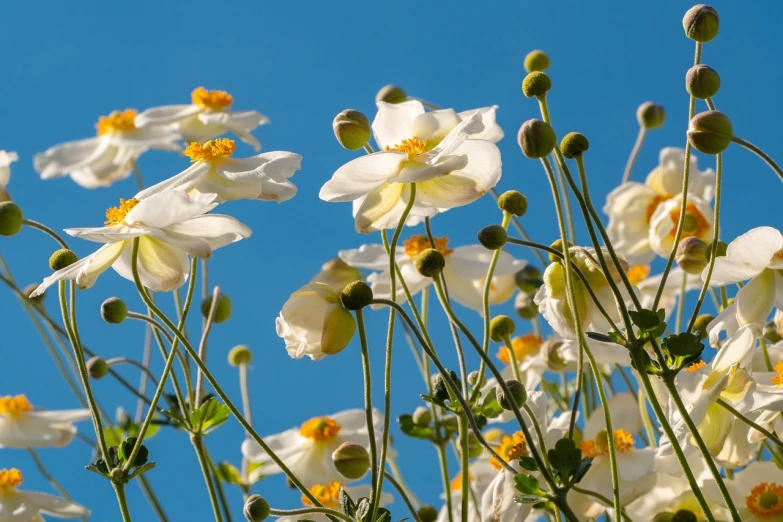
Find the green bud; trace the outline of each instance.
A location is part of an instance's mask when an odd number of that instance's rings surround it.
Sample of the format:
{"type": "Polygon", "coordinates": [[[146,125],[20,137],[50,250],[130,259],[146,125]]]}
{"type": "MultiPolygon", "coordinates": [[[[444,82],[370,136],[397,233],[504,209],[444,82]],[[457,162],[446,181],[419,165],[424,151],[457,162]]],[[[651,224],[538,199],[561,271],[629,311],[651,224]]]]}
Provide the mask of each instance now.
{"type": "Polygon", "coordinates": [[[414,264],[419,273],[424,276],[434,278],[442,271],[445,266],[445,258],[442,253],[435,249],[431,248],[427,248],[416,255],[414,259],[414,264]]]}
{"type": "Polygon", "coordinates": [[[5,236],[12,236],[18,233],[21,229],[24,217],[20,207],[11,201],[5,201],[0,204],[0,235],[5,236]]]}
{"type": "Polygon", "coordinates": [[[389,84],[381,88],[376,95],[376,102],[381,101],[394,104],[405,102],[408,98],[405,92],[398,86],[389,84]]]}
{"type": "Polygon", "coordinates": [[[702,64],[697,64],[689,69],[686,75],[686,89],[693,97],[701,99],[707,99],[712,97],[719,91],[720,85],[720,78],[717,72],[709,66],[702,64]]]}
{"type": "Polygon", "coordinates": [[[683,27],[687,37],[698,42],[705,43],[714,39],[718,32],[719,28],[719,17],[717,11],[713,8],[704,4],[697,4],[686,12],[683,19],[683,27]]]}
{"type": "Polygon", "coordinates": [[[116,297],[112,297],[107,299],[101,304],[100,313],[104,321],[110,324],[120,324],[125,320],[128,314],[128,308],[124,301],[116,297]]]}
{"type": "Polygon", "coordinates": [[[675,258],[679,267],[689,274],[700,274],[708,264],[710,251],[709,246],[702,240],[696,237],[687,237],[680,241],[677,248],[675,258]]]}
{"type": "Polygon", "coordinates": [[[697,333],[702,333],[702,337],[705,337],[708,332],[707,331],[708,325],[714,320],[714,316],[707,314],[701,314],[695,319],[694,324],[693,331],[697,333]]]}
{"type": "Polygon", "coordinates": [[[531,320],[537,316],[539,312],[539,307],[535,304],[533,295],[522,292],[520,292],[515,299],[514,306],[519,317],[527,320],[531,320]]]}
{"type": "Polygon", "coordinates": [[[680,510],[675,513],[671,519],[671,522],[698,522],[698,518],[692,511],[686,510],[680,510]]]}
{"type": "Polygon", "coordinates": [[[547,156],[554,148],[556,144],[556,136],[551,126],[543,121],[535,119],[531,119],[523,123],[518,134],[518,142],[524,155],[529,158],[538,159],[547,156]]]}
{"type": "Polygon", "coordinates": [[[672,522],[672,519],[674,515],[674,513],[668,512],[661,512],[657,514],[656,514],[654,518],[653,517],[653,522],[672,522]]]}
{"type": "Polygon", "coordinates": [[[513,404],[520,406],[527,401],[527,393],[523,384],[516,380],[511,379],[505,381],[506,384],[510,392],[510,396],[507,396],[500,385],[497,385],[495,390],[497,399],[501,407],[507,410],[513,410],[513,404]]]}
{"type": "MultiPolygon", "coordinates": [[[[483,447],[473,432],[469,431],[467,434],[467,453],[469,458],[476,458],[480,456],[483,452],[483,447]]],[[[462,442],[461,437],[458,441],[460,449],[462,446],[462,442]]]]}
{"type": "Polygon", "coordinates": [[[665,109],[660,105],[648,101],[640,105],[636,114],[639,125],[647,129],[654,129],[663,125],[665,121],[666,115],[665,109]]]}
{"type": "MultiPolygon", "coordinates": [[[[562,239],[558,239],[550,244],[550,248],[563,253],[563,244],[562,239]]],[[[564,259],[550,252],[548,255],[548,257],[552,263],[562,263],[564,259]]],[[[573,245],[569,242],[568,246],[569,250],[573,245]]]]}
{"type": "Polygon", "coordinates": [[[580,133],[575,132],[571,132],[564,137],[561,141],[560,148],[564,156],[569,159],[572,159],[581,155],[589,149],[589,142],[585,136],[580,133]]]}
{"type": "Polygon", "coordinates": [[[764,326],[763,335],[766,340],[771,343],[776,343],[783,340],[777,328],[776,322],[771,322],[764,326]]]}
{"type": "Polygon", "coordinates": [[[87,370],[90,377],[97,380],[103,378],[108,372],[109,367],[104,359],[100,357],[95,356],[87,360],[86,363],[87,370]]]}
{"type": "Polygon", "coordinates": [[[728,247],[727,243],[723,242],[724,241],[719,241],[716,253],[716,258],[719,257],[725,257],[727,252],[727,247],[728,247]]]}
{"type": "Polygon", "coordinates": [[[706,154],[717,154],[725,150],[729,145],[733,136],[733,130],[731,122],[726,115],[718,111],[705,111],[694,116],[690,121],[687,133],[688,139],[692,146],[698,150],[706,154]]]}
{"type": "Polygon", "coordinates": [[[342,302],[346,309],[354,311],[361,309],[370,304],[373,299],[373,291],[364,281],[358,280],[347,285],[343,290],[341,296],[342,302]]]}
{"type": "Polygon", "coordinates": [[[544,96],[551,87],[552,85],[551,79],[544,72],[534,71],[526,75],[522,83],[522,92],[527,98],[544,96]]]}
{"type": "Polygon", "coordinates": [[[478,240],[487,250],[498,250],[506,243],[508,235],[505,229],[499,225],[490,225],[483,228],[478,234],[478,240]]]}
{"type": "Polygon", "coordinates": [[[421,522],[435,522],[438,517],[438,512],[436,508],[430,505],[424,505],[419,508],[418,512],[418,516],[421,522]]]}
{"type": "Polygon", "coordinates": [[[550,59],[542,50],[534,50],[527,54],[524,60],[524,67],[527,72],[541,71],[542,72],[549,68],[550,64],[550,59]]]}
{"type": "Polygon", "coordinates": [[[248,522],[261,522],[267,519],[270,513],[270,506],[266,500],[261,496],[257,494],[253,494],[248,497],[244,505],[243,514],[248,522]]]}
{"type": "MultiPolygon", "coordinates": [[[[220,323],[224,322],[230,318],[232,309],[231,301],[229,297],[221,293],[218,296],[215,313],[213,320],[216,323],[220,323]]],[[[202,301],[201,308],[202,315],[206,318],[208,318],[211,310],[213,300],[212,296],[209,296],[202,301]]]]}
{"type": "Polygon", "coordinates": [[[526,212],[528,205],[527,198],[519,192],[515,190],[511,190],[503,193],[498,199],[497,203],[499,208],[503,211],[519,217],[523,216],[526,212]]]}
{"type": "Polygon", "coordinates": [[[49,263],[50,268],[55,271],[61,270],[71,265],[77,261],[78,257],[73,252],[68,249],[63,248],[56,251],[50,256],[49,263]]]}
{"type": "Polygon", "coordinates": [[[414,411],[412,415],[412,419],[415,425],[421,427],[425,427],[429,425],[432,419],[432,415],[430,410],[425,407],[417,407],[414,411]]]}
{"type": "Polygon", "coordinates": [[[228,361],[231,366],[236,367],[242,365],[246,365],[250,363],[252,359],[252,353],[249,347],[245,345],[237,345],[230,350],[228,357],[228,361]]]}
{"type": "Polygon", "coordinates": [[[473,370],[467,377],[468,383],[471,387],[475,388],[479,388],[483,387],[486,383],[486,376],[477,370],[473,370]]]}
{"type": "Polygon", "coordinates": [[[509,317],[505,315],[499,315],[491,319],[490,324],[490,338],[496,342],[503,342],[505,339],[513,334],[515,330],[515,325],[513,320],[509,317]]]}
{"type": "Polygon", "coordinates": [[[515,274],[515,281],[518,288],[523,292],[527,294],[534,294],[543,283],[542,274],[540,270],[532,265],[528,264],[515,274]]]}
{"type": "Polygon", "coordinates": [[[340,113],[334,118],[333,125],[333,130],[336,138],[340,145],[349,150],[357,150],[363,148],[369,140],[371,135],[371,127],[368,118],[362,113],[356,110],[350,109],[346,109],[340,113]]]}
{"type": "Polygon", "coordinates": [[[340,474],[349,479],[356,480],[364,476],[370,467],[370,459],[367,450],[360,445],[352,442],[344,442],[333,452],[332,457],[335,467],[340,474]]]}

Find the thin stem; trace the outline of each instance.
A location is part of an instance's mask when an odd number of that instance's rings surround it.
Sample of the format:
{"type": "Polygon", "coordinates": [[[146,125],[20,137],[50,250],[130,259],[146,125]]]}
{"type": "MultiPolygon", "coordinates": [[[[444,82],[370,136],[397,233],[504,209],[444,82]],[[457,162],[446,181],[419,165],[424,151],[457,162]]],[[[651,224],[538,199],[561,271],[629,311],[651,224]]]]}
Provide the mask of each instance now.
{"type": "Polygon", "coordinates": [[[140,369],[145,377],[145,379],[148,378],[153,381],[153,383],[157,385],[159,381],[152,372],[148,368],[138,361],[130,358],[122,357],[113,358],[105,360],[107,366],[111,366],[121,364],[128,364],[140,369]]]}
{"type": "Polygon", "coordinates": [[[732,141],[738,144],[759,156],[783,181],[783,171],[774,160],[760,149],[751,143],[743,139],[733,135],[732,141]]]}
{"type": "MultiPolygon", "coordinates": [[[[215,316],[217,310],[218,300],[220,296],[220,290],[219,286],[215,286],[212,295],[212,300],[209,312],[206,318],[198,350],[199,356],[202,361],[206,361],[207,351],[207,340],[214,322],[215,316]]],[[[203,383],[203,373],[199,370],[196,377],[195,397],[194,408],[198,409],[201,403],[203,383]]],[[[203,265],[206,267],[206,260],[203,265]]]]}
{"type": "MultiPolygon", "coordinates": [[[[571,489],[575,492],[598,499],[599,500],[609,507],[613,505],[611,500],[604,496],[594,491],[583,489],[577,486],[572,486],[571,489]]],[[[633,522],[631,518],[627,514],[624,508],[620,510],[620,514],[625,521],[629,522],[633,522]]]]}
{"type": "Polygon", "coordinates": [[[636,159],[640,151],[646,136],[646,127],[640,125],[640,129],[623,174],[622,180],[622,184],[627,183],[630,179],[631,172],[636,159]]]}
{"type": "Polygon", "coordinates": [[[153,318],[146,315],[135,312],[129,311],[126,318],[128,318],[141,321],[147,323],[158,330],[167,340],[170,344],[174,342],[173,338],[163,326],[157,321],[153,318]]]}
{"type": "MultiPolygon", "coordinates": [[[[242,400],[243,413],[248,423],[252,425],[252,413],[250,405],[250,398],[247,381],[248,373],[247,364],[240,364],[238,368],[239,376],[241,400],[242,400]]],[[[249,463],[243,454],[241,468],[241,475],[243,484],[249,482],[249,463]]]]}
{"type": "Polygon", "coordinates": [[[204,451],[215,487],[218,498],[227,522],[232,522],[232,519],[229,506],[221,480],[219,479],[217,470],[206,446],[204,446],[204,451]]]}
{"type": "Polygon", "coordinates": [[[415,522],[422,522],[418,515],[417,511],[413,504],[409,498],[407,492],[397,480],[389,473],[385,471],[385,477],[388,482],[395,488],[402,498],[404,502],[408,508],[410,513],[412,517],[415,522]]]}
{"type": "Polygon", "coordinates": [[[167,522],[168,520],[158,498],[154,493],[148,480],[144,474],[138,476],[140,486],[144,494],[160,522],[167,522]]]}
{"type": "Polygon", "coordinates": [[[571,208],[571,201],[566,188],[563,171],[558,162],[554,160],[555,169],[559,185],[561,189],[561,195],[563,204],[565,220],[568,227],[568,239],[572,244],[576,244],[577,242],[573,216],[571,208]]]}
{"type": "MultiPolygon", "coordinates": [[[[512,215],[511,218],[511,222],[523,238],[528,241],[531,241],[530,236],[522,226],[518,218],[512,215]]],[[[539,251],[534,250],[533,253],[537,258],[543,267],[545,267],[549,264],[549,260],[544,257],[539,251]]],[[[497,200],[499,196],[495,188],[492,188],[490,191],[493,197],[497,200]]]]}
{"type": "Polygon", "coordinates": [[[222,522],[223,519],[209,467],[203,445],[203,440],[201,435],[192,435],[190,438],[198,459],[207,488],[213,512],[216,522],[222,522]]]}
{"type": "MultiPolygon", "coordinates": [[[[459,441],[460,445],[459,452],[460,461],[461,493],[461,522],[468,522],[469,518],[470,482],[469,464],[468,443],[468,423],[465,415],[460,415],[458,419],[459,441]]],[[[462,394],[467,395],[464,389],[462,394]]],[[[463,381],[463,386],[467,385],[463,381]]]]}
{"type": "Polygon", "coordinates": [[[53,230],[45,225],[41,223],[28,219],[23,219],[22,224],[39,230],[43,232],[48,235],[58,243],[62,249],[68,249],[67,243],[53,230]]]}
{"type": "Polygon", "coordinates": [[[125,493],[125,483],[112,483],[112,484],[114,488],[122,517],[123,522],[131,522],[131,518],[129,510],[125,493]]]}
{"type": "Polygon", "coordinates": [[[741,413],[723,400],[723,399],[718,398],[716,402],[721,406],[730,412],[738,419],[748,426],[762,433],[771,442],[783,450],[783,442],[771,432],[767,430],[741,413]]]}
{"type": "Polygon", "coordinates": [[[375,489],[380,484],[378,478],[379,469],[377,443],[374,425],[374,419],[372,403],[372,392],[369,350],[362,308],[355,311],[360,342],[364,384],[364,395],[366,422],[368,433],[370,448],[371,470],[371,491],[370,498],[376,498],[375,493],[375,489]]]}
{"type": "Polygon", "coordinates": [[[354,522],[352,518],[339,511],[322,507],[304,507],[306,508],[293,509],[289,510],[275,509],[274,508],[270,509],[270,514],[279,517],[299,517],[300,515],[321,514],[338,518],[346,522],[354,522]]]}
{"type": "Polygon", "coordinates": [[[444,494],[446,498],[446,507],[448,514],[448,522],[454,522],[453,511],[453,502],[452,493],[450,485],[450,476],[448,468],[448,460],[444,444],[437,444],[436,447],[438,453],[442,480],[444,488],[444,494]]]}
{"type": "MultiPolygon", "coordinates": [[[[150,363],[153,333],[153,328],[149,325],[145,330],[144,342],[142,356],[142,364],[144,367],[148,367],[150,363]]],[[[137,402],[137,408],[135,420],[137,424],[141,421],[143,413],[144,402],[140,398],[137,402]]],[[[147,376],[143,374],[140,378],[139,387],[139,394],[143,396],[146,395],[147,381],[147,376]]],[[[152,294],[150,298],[154,300],[154,294],[152,294]]],[[[150,313],[148,309],[148,316],[150,313]]]]}
{"type": "Polygon", "coordinates": [[[762,336],[758,338],[759,340],[760,346],[765,363],[767,371],[772,372],[774,371],[773,365],[769,354],[765,338],[762,336]]]}

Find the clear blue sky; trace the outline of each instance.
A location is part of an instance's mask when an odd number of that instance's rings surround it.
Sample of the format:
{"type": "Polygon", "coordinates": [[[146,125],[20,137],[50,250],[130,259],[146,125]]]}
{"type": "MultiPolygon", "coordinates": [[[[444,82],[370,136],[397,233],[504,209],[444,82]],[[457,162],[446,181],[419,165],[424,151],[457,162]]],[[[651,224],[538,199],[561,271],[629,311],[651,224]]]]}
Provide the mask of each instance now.
{"type": "MultiPolygon", "coordinates": [[[[303,154],[303,168],[293,179],[300,193],[286,204],[241,202],[222,207],[252,227],[254,237],[220,251],[211,263],[211,276],[234,301],[234,317],[214,330],[208,362],[228,392],[239,400],[236,372],[225,363],[228,350],[238,342],[252,346],[255,356],[251,381],[255,425],[261,434],[275,433],[313,416],[361,406],[360,358],[356,341],[339,356],[316,363],[290,360],[274,331],[274,319],[288,294],[306,282],[337,250],[379,241],[378,235],[361,237],[354,232],[348,204],[328,204],[317,199],[318,190],[338,167],[355,156],[336,145],[331,128],[332,116],[348,107],[373,115],[376,89],[395,82],[414,95],[457,110],[499,104],[498,119],[508,135],[500,144],[505,171],[498,189],[520,189],[531,201],[526,223],[533,238],[549,244],[557,236],[553,208],[540,164],[523,158],[514,139],[521,122],[538,115],[537,105],[520,94],[523,56],[534,48],[544,49],[552,57],[550,107],[558,135],[578,129],[591,140],[586,162],[593,195],[597,200],[617,184],[638,129],[634,114],[639,103],[652,99],[667,107],[667,125],[649,135],[633,176],[640,180],[655,166],[661,146],[683,146],[688,107],[683,75],[693,60],[693,43],[682,34],[681,17],[692,2],[568,2],[483,2],[302,2],[43,2],[35,0],[5,4],[0,44],[4,51],[0,89],[0,148],[19,152],[9,189],[28,216],[57,228],[99,226],[105,209],[136,193],[132,178],[107,189],[85,191],[66,179],[42,182],[32,169],[32,155],[60,142],[91,136],[98,116],[114,110],[187,102],[194,87],[228,90],[235,98],[235,107],[260,110],[273,121],[256,132],[266,151],[289,150],[303,154]]],[[[721,73],[722,87],[715,104],[731,117],[736,132],[781,159],[778,103],[783,74],[779,59],[782,6],[775,2],[734,2],[714,1],[721,17],[720,35],[705,47],[703,60],[721,73]]],[[[36,406],[66,409],[77,406],[16,300],[5,290],[0,291],[0,394],[26,393],[36,406]]],[[[733,146],[725,155],[724,240],[760,224],[781,227],[779,181],[758,159],[733,146]]],[[[210,520],[210,507],[192,450],[184,434],[166,432],[148,443],[158,467],[148,475],[172,520],[210,520]]],[[[139,324],[105,325],[97,314],[100,302],[112,295],[124,296],[133,309],[141,309],[131,284],[110,271],[90,291],[79,294],[79,316],[83,340],[106,357],[141,357],[143,329],[139,324]]],[[[119,519],[108,483],[83,469],[91,457],[87,446],[75,441],[68,449],[40,451],[51,472],[102,521],[119,519]]],[[[406,440],[395,430],[395,446],[404,475],[423,501],[439,505],[440,488],[435,453],[426,443],[406,440]]],[[[21,285],[39,281],[50,272],[46,263],[54,243],[33,230],[0,241],[0,249],[21,285]]],[[[436,235],[448,235],[455,245],[475,242],[475,232],[500,217],[489,197],[467,208],[453,211],[435,219],[436,235]]],[[[424,387],[401,335],[395,348],[393,416],[414,410],[424,387]]],[[[242,430],[231,421],[206,440],[215,459],[239,462],[242,430]]],[[[168,152],[149,152],[139,163],[148,183],[160,181],[187,166],[186,160],[168,152]]],[[[387,312],[372,313],[369,321],[376,392],[381,392],[384,330],[387,312]]],[[[25,472],[27,489],[50,490],[24,451],[0,450],[0,467],[17,466],[25,472]]],[[[297,507],[299,495],[286,490],[281,477],[273,477],[255,487],[277,507],[297,507]]],[[[103,406],[135,410],[134,398],[106,380],[95,385],[103,406]]],[[[151,520],[151,513],[135,485],[129,492],[135,520],[151,520]]],[[[438,311],[432,325],[447,354],[451,341],[438,311]]],[[[229,491],[236,521],[242,516],[239,492],[229,491]]],[[[94,245],[73,239],[71,245],[80,256],[89,253],[94,245]]],[[[461,314],[478,327],[476,315],[462,308],[461,314]]],[[[395,519],[406,517],[402,503],[396,502],[395,519]]],[[[49,310],[56,313],[53,296],[48,297],[49,310]]],[[[245,145],[236,154],[250,155],[245,145]]]]}

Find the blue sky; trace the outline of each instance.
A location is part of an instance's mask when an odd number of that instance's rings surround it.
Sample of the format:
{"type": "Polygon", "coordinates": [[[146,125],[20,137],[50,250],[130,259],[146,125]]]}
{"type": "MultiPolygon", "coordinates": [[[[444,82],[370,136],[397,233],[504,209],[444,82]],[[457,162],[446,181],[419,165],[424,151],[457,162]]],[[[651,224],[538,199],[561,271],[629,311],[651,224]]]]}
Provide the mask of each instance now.
{"type": "MultiPolygon", "coordinates": [[[[288,150],[303,154],[303,168],[293,179],[300,189],[296,198],[284,204],[240,202],[222,208],[253,228],[253,238],[223,249],[210,264],[210,276],[235,302],[231,320],[214,328],[208,363],[229,394],[239,399],[236,372],[225,363],[228,350],[237,343],[250,344],[255,356],[251,378],[254,420],[260,434],[276,433],[312,417],[362,405],[360,359],[356,341],[340,355],[317,363],[290,360],[274,331],[274,319],[288,295],[308,280],[338,250],[380,240],[355,234],[348,204],[328,204],[317,199],[318,190],[337,168],[356,155],[337,146],[330,129],[333,116],[347,107],[374,114],[374,93],[385,83],[398,83],[410,94],[459,110],[499,104],[498,120],[508,136],[500,143],[505,171],[498,189],[519,189],[531,203],[525,222],[533,238],[548,244],[558,236],[553,208],[541,166],[522,157],[514,138],[521,122],[538,115],[537,104],[521,96],[522,60],[530,49],[544,49],[552,57],[550,107],[558,135],[577,129],[591,140],[586,162],[593,198],[599,200],[618,183],[637,131],[635,108],[646,99],[663,103],[669,115],[665,126],[650,133],[633,175],[639,181],[656,165],[661,146],[683,146],[688,107],[683,75],[693,60],[693,43],[682,34],[681,17],[691,2],[568,2],[445,2],[429,4],[404,0],[393,2],[193,2],[75,3],[30,1],[5,4],[0,46],[5,49],[0,94],[0,148],[19,152],[9,190],[28,216],[58,229],[100,225],[105,209],[136,193],[132,178],[107,189],[85,191],[66,179],[42,182],[32,169],[32,155],[60,142],[92,136],[98,116],[114,110],[186,102],[195,86],[228,90],[235,98],[235,108],[260,110],[273,121],[256,132],[266,151],[288,150]]],[[[776,58],[782,42],[778,28],[783,6],[775,2],[714,2],[722,18],[719,37],[705,46],[703,61],[721,73],[722,86],[715,105],[731,117],[735,132],[780,159],[777,105],[763,101],[778,99],[783,70],[776,58]]],[[[35,405],[51,409],[77,406],[17,302],[6,290],[0,291],[0,395],[26,393],[35,405]]],[[[761,224],[781,227],[779,181],[757,158],[733,146],[725,155],[724,240],[761,224]]],[[[185,435],[168,432],[148,443],[158,467],[148,475],[172,520],[209,520],[210,509],[192,450],[185,435]]],[[[112,295],[124,296],[133,310],[142,308],[131,284],[110,271],[89,291],[80,294],[79,315],[83,340],[106,357],[140,357],[144,332],[139,324],[105,325],[97,314],[100,302],[112,295]]],[[[82,468],[91,457],[87,446],[75,441],[68,449],[40,451],[47,468],[100,520],[118,520],[110,486],[82,468]]],[[[422,501],[439,505],[440,487],[434,449],[393,432],[403,474],[422,501]]],[[[46,261],[55,244],[35,231],[0,240],[0,249],[20,284],[40,281],[49,271],[46,261]]],[[[488,197],[469,207],[448,212],[434,221],[436,235],[447,235],[455,245],[474,243],[477,230],[500,219],[493,201],[488,197]]],[[[424,387],[401,335],[395,347],[393,416],[414,410],[424,387]]],[[[149,152],[139,162],[147,183],[157,182],[186,168],[187,160],[173,153],[149,152]]],[[[231,421],[206,440],[214,458],[238,463],[242,431],[231,421]]],[[[386,311],[368,317],[375,390],[380,393],[386,311]]],[[[24,451],[0,450],[0,467],[21,467],[29,490],[50,490],[24,451]]],[[[277,507],[297,507],[299,495],[286,489],[281,477],[272,477],[255,487],[277,507]]],[[[104,407],[136,410],[133,398],[106,380],[94,386],[104,407]]],[[[137,520],[149,520],[152,514],[135,485],[128,493],[137,520]]],[[[436,342],[451,343],[440,312],[432,319],[436,342]]],[[[80,256],[91,252],[92,245],[72,239],[71,246],[80,256]]],[[[241,517],[241,499],[236,491],[230,491],[235,520],[241,517]]],[[[461,314],[474,327],[480,324],[474,313],[462,308],[461,314]]],[[[404,507],[398,500],[394,516],[404,518],[404,507]]],[[[713,159],[700,157],[701,166],[713,165],[713,159]]],[[[236,155],[250,155],[250,149],[243,145],[236,155]]],[[[52,295],[47,306],[57,314],[52,295]]],[[[162,362],[153,357],[156,373],[162,362]]]]}

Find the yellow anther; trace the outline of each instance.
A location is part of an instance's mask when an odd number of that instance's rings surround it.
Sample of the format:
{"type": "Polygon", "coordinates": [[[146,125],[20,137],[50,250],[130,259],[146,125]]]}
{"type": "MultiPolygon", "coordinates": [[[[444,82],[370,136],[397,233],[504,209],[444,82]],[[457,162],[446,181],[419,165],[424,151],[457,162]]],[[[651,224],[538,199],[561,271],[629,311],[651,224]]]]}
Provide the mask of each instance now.
{"type": "Polygon", "coordinates": [[[133,109],[127,109],[124,111],[113,111],[109,116],[100,116],[98,121],[95,126],[99,136],[113,132],[125,132],[135,130],[135,118],[138,112],[133,109]]]}
{"type": "MultiPolygon", "coordinates": [[[[542,338],[532,333],[529,333],[512,339],[512,346],[516,360],[520,362],[526,358],[534,355],[538,353],[543,342],[542,338]]],[[[499,350],[497,356],[505,365],[511,362],[509,349],[505,346],[501,346],[499,350]]]]}
{"type": "Polygon", "coordinates": [[[409,139],[405,139],[399,144],[392,147],[386,146],[385,151],[394,151],[406,153],[409,159],[411,159],[427,151],[427,140],[421,140],[416,136],[409,139]]]}
{"type": "Polygon", "coordinates": [[[106,217],[105,226],[109,226],[118,225],[124,223],[124,219],[126,216],[139,202],[135,197],[128,200],[120,199],[120,204],[118,207],[114,207],[107,209],[105,215],[106,217]]]}
{"type": "Polygon", "coordinates": [[[191,96],[193,104],[197,105],[201,107],[217,111],[230,107],[233,102],[233,97],[225,91],[216,90],[210,91],[203,87],[199,87],[192,92],[191,96]]]}
{"type": "Polygon", "coordinates": [[[0,397],[0,415],[9,415],[13,416],[33,410],[32,406],[25,395],[18,395],[16,396],[6,396],[0,397]]]}
{"type": "Polygon", "coordinates": [[[196,142],[191,142],[184,151],[184,155],[188,156],[192,162],[208,162],[225,157],[230,157],[233,153],[236,147],[234,140],[226,138],[218,138],[218,139],[207,141],[203,145],[196,142]]]}
{"type": "Polygon", "coordinates": [[[311,418],[303,424],[300,429],[300,435],[306,438],[312,439],[316,442],[325,442],[334,439],[339,433],[341,426],[333,419],[327,416],[311,418]]]}

